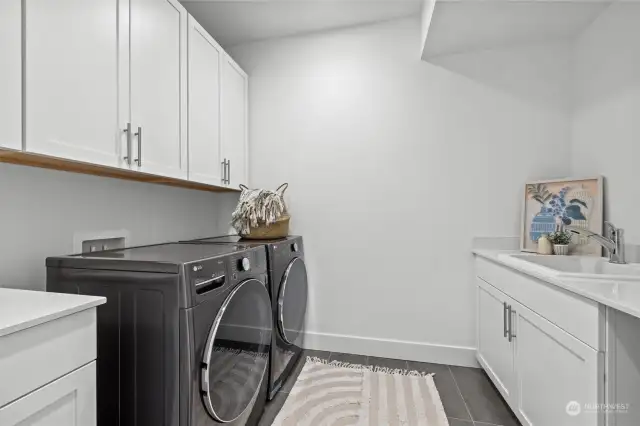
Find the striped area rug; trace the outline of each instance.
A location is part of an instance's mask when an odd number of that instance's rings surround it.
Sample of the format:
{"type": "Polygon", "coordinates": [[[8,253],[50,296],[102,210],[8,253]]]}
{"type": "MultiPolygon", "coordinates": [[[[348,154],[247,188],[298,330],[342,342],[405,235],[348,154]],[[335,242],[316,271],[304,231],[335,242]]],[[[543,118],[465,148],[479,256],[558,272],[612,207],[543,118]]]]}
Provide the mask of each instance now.
{"type": "Polygon", "coordinates": [[[431,375],[426,375],[413,371],[399,370],[332,362],[309,357],[284,405],[274,422],[273,426],[346,426],[350,425],[367,426],[449,426],[439,395],[431,375]]]}

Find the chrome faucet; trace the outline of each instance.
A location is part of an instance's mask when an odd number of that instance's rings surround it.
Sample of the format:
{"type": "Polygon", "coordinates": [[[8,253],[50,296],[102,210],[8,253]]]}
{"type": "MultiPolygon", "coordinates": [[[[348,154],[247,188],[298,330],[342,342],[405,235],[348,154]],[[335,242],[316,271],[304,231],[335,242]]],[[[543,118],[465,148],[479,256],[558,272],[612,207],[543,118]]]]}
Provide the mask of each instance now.
{"type": "Polygon", "coordinates": [[[616,264],[625,264],[624,230],[616,227],[610,222],[605,222],[605,236],[603,236],[588,230],[574,226],[565,226],[565,229],[573,233],[585,235],[587,238],[591,238],[599,244],[607,249],[609,253],[609,262],[616,264]]]}

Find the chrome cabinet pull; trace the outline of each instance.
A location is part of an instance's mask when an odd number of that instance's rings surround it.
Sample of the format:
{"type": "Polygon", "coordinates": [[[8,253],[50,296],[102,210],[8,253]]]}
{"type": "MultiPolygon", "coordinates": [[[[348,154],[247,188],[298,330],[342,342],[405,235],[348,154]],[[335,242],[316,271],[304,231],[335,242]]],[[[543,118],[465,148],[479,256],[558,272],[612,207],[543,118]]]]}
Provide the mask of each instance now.
{"type": "Polygon", "coordinates": [[[228,173],[227,174],[227,184],[230,184],[231,169],[231,165],[230,160],[227,160],[228,173]]]}
{"type": "Polygon", "coordinates": [[[221,171],[222,176],[221,177],[221,183],[224,184],[226,183],[226,159],[224,159],[221,163],[222,170],[221,171]]]}
{"type": "Polygon", "coordinates": [[[505,302],[503,302],[503,335],[506,339],[508,337],[508,333],[507,318],[507,309],[508,311],[507,303],[505,302]]]}
{"type": "Polygon", "coordinates": [[[508,306],[509,316],[509,326],[508,324],[509,332],[509,339],[508,337],[509,342],[512,342],[513,338],[517,337],[513,331],[513,324],[512,320],[513,316],[516,312],[516,311],[512,309],[511,305],[508,306]]]}
{"type": "Polygon", "coordinates": [[[137,136],[138,140],[138,157],[135,161],[138,165],[140,168],[142,165],[142,127],[138,127],[138,130],[136,134],[135,132],[135,136],[137,136]]]}
{"type": "Polygon", "coordinates": [[[132,162],[132,140],[131,123],[127,123],[127,125],[124,131],[127,135],[126,134],[127,142],[127,149],[126,153],[127,155],[123,157],[127,164],[130,166],[132,162]]]}

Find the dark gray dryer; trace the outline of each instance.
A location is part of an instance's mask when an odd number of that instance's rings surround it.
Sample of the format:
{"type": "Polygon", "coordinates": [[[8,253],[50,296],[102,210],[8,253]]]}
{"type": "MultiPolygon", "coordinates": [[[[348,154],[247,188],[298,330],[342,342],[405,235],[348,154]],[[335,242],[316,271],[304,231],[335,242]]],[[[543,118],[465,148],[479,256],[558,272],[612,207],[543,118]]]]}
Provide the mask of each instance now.
{"type": "Polygon", "coordinates": [[[47,291],[107,296],[107,304],[98,310],[98,426],[210,426],[222,423],[238,426],[257,424],[267,398],[268,380],[263,380],[266,376],[272,336],[272,314],[267,287],[267,262],[264,248],[182,244],[164,244],[72,256],[47,258],[47,291]]]}
{"type": "Polygon", "coordinates": [[[304,256],[303,240],[301,236],[290,236],[285,238],[273,240],[244,240],[237,236],[223,236],[190,241],[196,244],[220,244],[238,247],[266,247],[269,270],[269,286],[274,318],[274,328],[269,377],[269,397],[271,400],[292,371],[303,350],[308,293],[307,273],[304,256]]]}

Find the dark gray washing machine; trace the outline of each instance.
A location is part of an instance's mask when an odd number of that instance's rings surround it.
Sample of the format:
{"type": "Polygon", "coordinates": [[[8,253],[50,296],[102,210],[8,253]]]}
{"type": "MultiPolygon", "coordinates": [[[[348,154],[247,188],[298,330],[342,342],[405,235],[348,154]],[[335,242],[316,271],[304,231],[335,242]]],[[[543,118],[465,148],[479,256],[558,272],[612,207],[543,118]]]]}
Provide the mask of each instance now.
{"type": "Polygon", "coordinates": [[[304,256],[303,240],[301,236],[290,236],[282,239],[266,240],[244,240],[237,236],[221,236],[183,242],[202,245],[216,244],[247,248],[266,247],[269,273],[268,286],[271,297],[273,313],[274,328],[269,377],[269,399],[273,398],[278,390],[289,376],[303,351],[308,293],[307,273],[304,256]]]}
{"type": "Polygon", "coordinates": [[[210,426],[223,423],[235,426],[257,424],[267,398],[268,385],[267,374],[272,335],[272,317],[269,294],[266,287],[267,273],[266,253],[263,247],[246,247],[182,244],[175,243],[132,248],[72,256],[47,258],[47,291],[105,296],[108,303],[98,309],[98,357],[97,362],[98,426],[210,426]]]}

